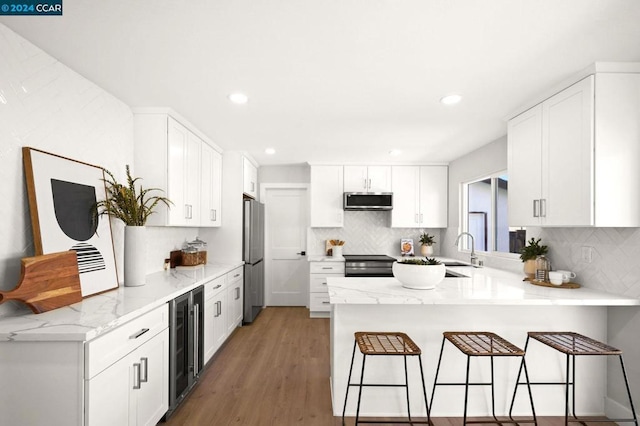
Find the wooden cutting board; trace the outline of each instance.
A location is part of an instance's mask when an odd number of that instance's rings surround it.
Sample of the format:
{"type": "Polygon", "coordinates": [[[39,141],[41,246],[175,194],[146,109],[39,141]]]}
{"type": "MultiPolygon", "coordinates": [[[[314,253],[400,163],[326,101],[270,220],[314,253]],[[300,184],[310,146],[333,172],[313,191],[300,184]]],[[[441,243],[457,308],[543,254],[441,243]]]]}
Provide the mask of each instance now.
{"type": "Polygon", "coordinates": [[[0,303],[9,300],[15,300],[23,302],[35,313],[40,313],[82,301],[76,251],[66,251],[21,259],[21,280],[14,290],[4,292],[0,291],[0,303]]]}

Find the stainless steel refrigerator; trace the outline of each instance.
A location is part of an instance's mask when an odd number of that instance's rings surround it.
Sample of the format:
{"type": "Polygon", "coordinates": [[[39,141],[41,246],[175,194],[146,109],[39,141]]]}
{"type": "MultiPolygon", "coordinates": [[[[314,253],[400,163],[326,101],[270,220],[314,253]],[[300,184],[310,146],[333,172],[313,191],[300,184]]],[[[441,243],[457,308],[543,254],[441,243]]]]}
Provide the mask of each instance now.
{"type": "Polygon", "coordinates": [[[243,217],[244,221],[243,232],[243,259],[245,263],[244,268],[244,302],[243,323],[252,323],[264,306],[264,205],[254,200],[244,200],[244,212],[243,217]]]}

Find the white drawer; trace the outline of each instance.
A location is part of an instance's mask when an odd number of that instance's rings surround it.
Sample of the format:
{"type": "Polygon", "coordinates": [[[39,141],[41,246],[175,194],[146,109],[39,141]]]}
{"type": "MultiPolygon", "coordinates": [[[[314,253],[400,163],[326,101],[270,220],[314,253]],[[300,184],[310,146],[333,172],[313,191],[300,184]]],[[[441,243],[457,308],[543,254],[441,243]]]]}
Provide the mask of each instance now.
{"type": "Polygon", "coordinates": [[[321,273],[327,273],[332,274],[330,273],[340,274],[344,275],[345,267],[344,262],[310,262],[310,274],[321,273]]]}
{"type": "Polygon", "coordinates": [[[169,326],[169,310],[168,303],[126,323],[102,336],[90,341],[85,344],[85,379],[91,378],[154,337],[169,326]]]}
{"type": "Polygon", "coordinates": [[[227,275],[224,275],[207,282],[204,285],[204,295],[205,301],[213,297],[226,288],[227,282],[227,275]]]}
{"type": "Polygon", "coordinates": [[[228,273],[227,274],[227,280],[229,283],[241,280],[243,280],[243,276],[244,268],[240,267],[235,269],[228,273]]]}
{"type": "MultiPolygon", "coordinates": [[[[310,293],[327,293],[328,291],[327,280],[327,276],[311,275],[310,278],[310,293]]],[[[338,276],[340,275],[335,275],[338,276]]]]}
{"type": "Polygon", "coordinates": [[[328,293],[310,293],[310,311],[330,311],[329,297],[328,293]]]}

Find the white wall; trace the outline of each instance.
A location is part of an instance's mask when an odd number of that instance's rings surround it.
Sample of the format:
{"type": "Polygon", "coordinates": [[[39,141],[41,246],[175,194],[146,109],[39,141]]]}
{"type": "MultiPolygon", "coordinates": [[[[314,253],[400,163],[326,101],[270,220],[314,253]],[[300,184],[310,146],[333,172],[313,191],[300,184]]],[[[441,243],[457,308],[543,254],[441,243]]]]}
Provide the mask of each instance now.
{"type": "MultiPolygon", "coordinates": [[[[126,164],[133,165],[133,117],[130,107],[0,24],[0,182],[0,215],[3,219],[0,225],[0,290],[11,290],[18,284],[20,273],[20,258],[34,255],[33,239],[24,177],[21,148],[28,146],[109,169],[121,180],[124,176],[126,164]]],[[[199,230],[186,228],[150,228],[148,232],[147,251],[147,272],[159,271],[170,250],[181,247],[183,241],[194,239],[199,230]]],[[[113,238],[119,278],[123,278],[122,267],[123,226],[118,222],[113,222],[113,238]]],[[[9,302],[0,305],[0,317],[28,311],[23,304],[9,302]]]]}

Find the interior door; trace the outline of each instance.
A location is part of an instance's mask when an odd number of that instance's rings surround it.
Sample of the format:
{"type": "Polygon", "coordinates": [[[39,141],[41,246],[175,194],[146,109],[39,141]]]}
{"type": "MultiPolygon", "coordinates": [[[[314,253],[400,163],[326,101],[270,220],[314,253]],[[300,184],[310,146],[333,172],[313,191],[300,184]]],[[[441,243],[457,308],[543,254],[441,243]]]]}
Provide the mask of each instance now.
{"type": "Polygon", "coordinates": [[[304,254],[306,250],[306,235],[308,223],[307,194],[306,188],[266,188],[265,193],[265,211],[267,259],[265,274],[266,278],[265,301],[267,306],[306,306],[307,302],[308,282],[308,262],[304,254]]]}

